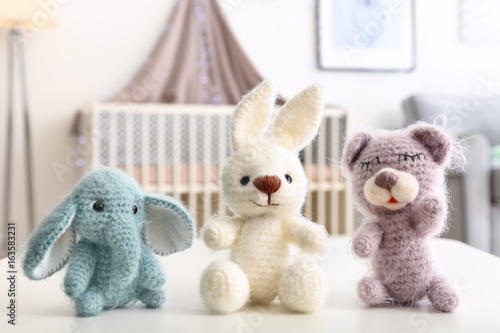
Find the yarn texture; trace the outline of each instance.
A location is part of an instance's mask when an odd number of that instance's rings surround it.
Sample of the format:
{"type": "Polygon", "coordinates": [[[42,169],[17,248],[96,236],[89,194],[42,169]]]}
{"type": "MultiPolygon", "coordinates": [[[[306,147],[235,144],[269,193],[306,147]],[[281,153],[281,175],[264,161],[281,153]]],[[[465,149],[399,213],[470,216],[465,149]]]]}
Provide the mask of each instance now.
{"type": "Polygon", "coordinates": [[[159,308],[165,301],[164,285],[167,280],[153,252],[164,255],[184,250],[192,245],[194,233],[192,220],[181,204],[166,196],[144,193],[134,179],[119,170],[110,168],[103,168],[86,175],[73,190],[41,223],[34,231],[29,241],[23,264],[24,272],[30,279],[37,280],[43,279],[55,273],[69,262],[64,281],[64,291],[75,303],[77,313],[82,316],[95,316],[103,309],[122,307],[137,300],[152,308],[159,308]]]}
{"type": "Polygon", "coordinates": [[[438,271],[428,244],[429,239],[441,233],[446,226],[447,208],[447,199],[444,178],[444,171],[450,160],[452,140],[445,132],[434,126],[417,123],[407,128],[393,131],[379,131],[358,133],[348,141],[344,150],[342,163],[343,171],[352,183],[352,193],[354,201],[359,209],[365,215],[365,220],[354,235],[352,242],[353,253],[359,257],[371,259],[373,274],[361,280],[358,286],[358,295],[367,304],[373,306],[389,303],[413,304],[426,296],[437,310],[445,312],[453,311],[459,304],[458,294],[438,271]]]}
{"type": "Polygon", "coordinates": [[[301,208],[304,202],[307,188],[307,181],[297,153],[313,140],[318,130],[323,110],[323,87],[318,84],[310,86],[287,102],[275,117],[271,119],[276,92],[274,84],[268,81],[263,83],[246,95],[238,105],[232,117],[231,134],[233,152],[223,169],[220,181],[223,195],[234,216],[214,217],[202,231],[204,241],[209,248],[216,250],[231,248],[230,260],[216,261],[209,265],[203,273],[200,284],[201,297],[208,307],[218,313],[230,313],[238,310],[249,301],[261,304],[272,302],[278,296],[289,309],[300,312],[312,312],[323,305],[326,295],[326,283],[324,275],[312,261],[289,264],[289,244],[294,244],[305,252],[312,253],[320,252],[326,246],[326,232],[323,227],[302,217],[301,208]]]}

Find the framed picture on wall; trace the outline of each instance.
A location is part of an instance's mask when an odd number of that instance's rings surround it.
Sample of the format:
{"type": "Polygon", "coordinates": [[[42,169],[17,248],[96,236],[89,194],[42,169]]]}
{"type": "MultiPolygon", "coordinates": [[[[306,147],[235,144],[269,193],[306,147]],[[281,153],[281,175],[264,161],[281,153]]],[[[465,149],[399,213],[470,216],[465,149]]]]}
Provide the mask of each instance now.
{"type": "Polygon", "coordinates": [[[398,71],[408,72],[413,70],[415,66],[414,15],[413,0],[317,0],[317,66],[322,70],[353,71],[398,71]]]}

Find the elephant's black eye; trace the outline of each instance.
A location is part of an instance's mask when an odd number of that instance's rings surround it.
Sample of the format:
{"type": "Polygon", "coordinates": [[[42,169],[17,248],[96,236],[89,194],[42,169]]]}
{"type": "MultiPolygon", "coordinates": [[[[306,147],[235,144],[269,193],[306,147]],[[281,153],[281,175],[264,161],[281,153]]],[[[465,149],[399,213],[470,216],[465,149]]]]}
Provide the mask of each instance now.
{"type": "Polygon", "coordinates": [[[100,201],[95,201],[92,205],[92,209],[95,211],[99,212],[104,210],[104,204],[100,201]]]}
{"type": "Polygon", "coordinates": [[[247,176],[244,176],[246,177],[241,178],[240,182],[242,186],[243,185],[244,186],[248,184],[250,180],[251,179],[247,176]]]}
{"type": "Polygon", "coordinates": [[[137,205],[134,205],[133,208],[133,212],[135,215],[138,211],[138,209],[137,205]]]}
{"type": "Polygon", "coordinates": [[[285,173],[285,178],[287,182],[291,184],[292,182],[292,177],[290,175],[286,174],[285,173]]]}

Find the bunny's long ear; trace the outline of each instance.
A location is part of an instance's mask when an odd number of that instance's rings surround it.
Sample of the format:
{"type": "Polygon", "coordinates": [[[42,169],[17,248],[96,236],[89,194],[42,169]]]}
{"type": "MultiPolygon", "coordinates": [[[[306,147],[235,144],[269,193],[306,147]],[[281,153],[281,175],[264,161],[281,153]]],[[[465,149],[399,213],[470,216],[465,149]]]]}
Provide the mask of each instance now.
{"type": "Polygon", "coordinates": [[[71,225],[76,213],[76,208],[70,199],[66,199],[53,210],[40,224],[34,231],[28,244],[28,248],[23,262],[23,266],[26,276],[33,280],[41,280],[53,274],[62,268],[68,261],[76,239],[75,233],[71,225]]]}
{"type": "Polygon", "coordinates": [[[146,243],[156,254],[163,255],[167,255],[184,250],[192,246],[194,235],[194,225],[193,221],[183,206],[172,198],[164,195],[146,193],[145,199],[146,226],[143,233],[143,238],[146,243]]]}
{"type": "Polygon", "coordinates": [[[313,140],[317,133],[321,121],[323,109],[323,99],[324,85],[317,83],[310,86],[290,99],[282,108],[274,120],[272,127],[272,135],[274,140],[280,144],[293,151],[299,151],[309,144],[313,140]]]}
{"type": "Polygon", "coordinates": [[[246,145],[251,144],[261,136],[262,136],[268,127],[276,96],[276,91],[275,84],[270,81],[265,81],[244,96],[237,106],[232,117],[231,128],[231,138],[233,150],[237,150],[246,145]]]}

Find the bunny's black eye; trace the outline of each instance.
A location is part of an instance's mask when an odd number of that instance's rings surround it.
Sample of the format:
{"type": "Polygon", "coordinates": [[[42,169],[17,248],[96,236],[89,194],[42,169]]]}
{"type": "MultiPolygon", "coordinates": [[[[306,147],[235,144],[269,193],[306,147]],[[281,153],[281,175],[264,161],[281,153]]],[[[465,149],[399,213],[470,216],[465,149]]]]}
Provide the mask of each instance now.
{"type": "Polygon", "coordinates": [[[241,178],[240,182],[242,186],[243,185],[244,186],[248,184],[250,180],[251,179],[247,176],[244,176],[246,177],[241,178]]]}
{"type": "Polygon", "coordinates": [[[104,210],[104,204],[100,201],[95,201],[92,205],[92,209],[95,211],[100,212],[104,210]]]}
{"type": "Polygon", "coordinates": [[[287,182],[291,184],[292,182],[292,177],[290,175],[286,174],[285,173],[285,178],[287,182]]]}
{"type": "Polygon", "coordinates": [[[135,215],[138,211],[138,209],[137,205],[134,205],[133,208],[133,212],[135,215]]]}

